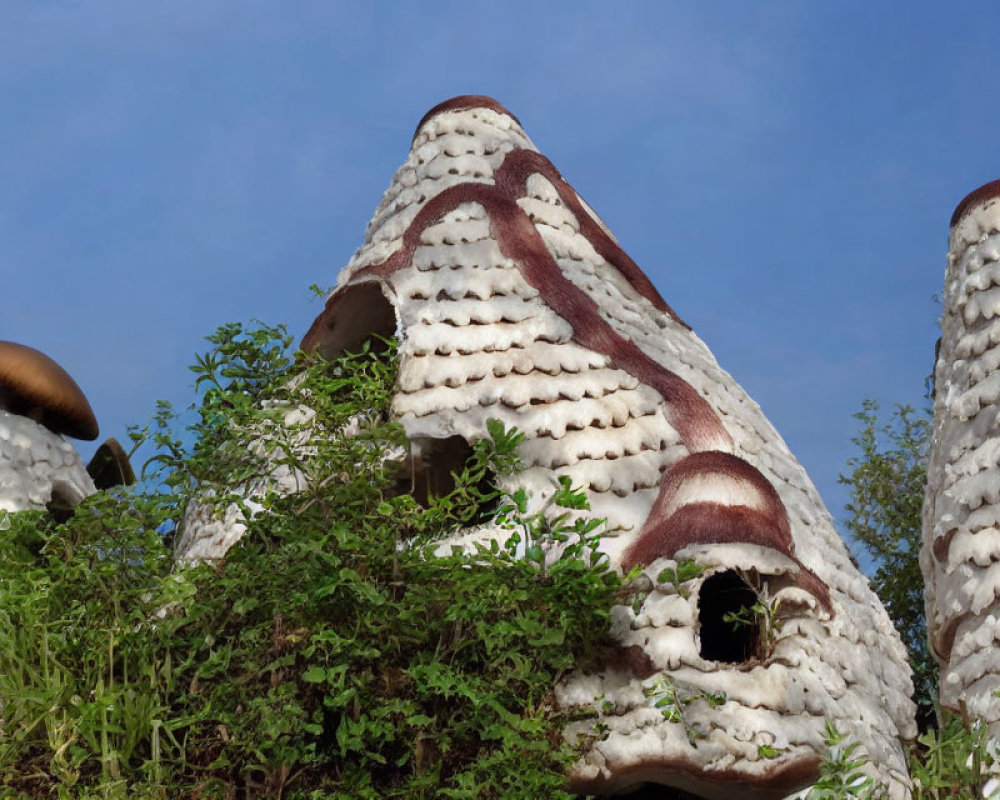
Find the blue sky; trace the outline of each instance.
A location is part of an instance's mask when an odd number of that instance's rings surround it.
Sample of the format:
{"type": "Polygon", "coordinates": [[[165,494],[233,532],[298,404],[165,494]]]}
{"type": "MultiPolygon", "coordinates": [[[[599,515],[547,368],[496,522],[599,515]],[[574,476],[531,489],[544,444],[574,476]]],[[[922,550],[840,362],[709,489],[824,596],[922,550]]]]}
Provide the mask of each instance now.
{"type": "Polygon", "coordinates": [[[839,518],[847,496],[836,480],[850,454],[862,399],[919,404],[932,363],[950,213],[965,193],[1000,175],[1000,105],[996,101],[998,5],[994,3],[761,3],[589,2],[423,3],[214,0],[63,2],[0,0],[0,298],[0,337],[39,347],[65,366],[89,395],[105,435],[124,439],[127,424],[147,422],[159,398],[183,407],[192,401],[190,362],[219,323],[257,317],[303,333],[322,306],[307,287],[330,284],[355,249],[421,115],[438,101],[459,93],[492,94],[520,117],[530,137],[600,214],[666,298],[770,416],[839,518]]]}

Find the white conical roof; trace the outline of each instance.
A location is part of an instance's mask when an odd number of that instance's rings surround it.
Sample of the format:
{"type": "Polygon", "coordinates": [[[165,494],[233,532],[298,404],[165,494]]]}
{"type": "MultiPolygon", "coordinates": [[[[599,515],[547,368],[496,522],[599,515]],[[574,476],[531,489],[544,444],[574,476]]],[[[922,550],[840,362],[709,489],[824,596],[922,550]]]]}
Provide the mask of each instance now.
{"type": "MultiPolygon", "coordinates": [[[[615,565],[646,567],[646,597],[614,609],[615,634],[624,656],[565,680],[556,693],[561,704],[593,707],[604,734],[593,734],[593,718],[566,732],[591,737],[570,778],[580,791],[617,791],[644,781],[674,785],[707,796],[732,796],[732,785],[755,786],[758,797],[783,797],[814,776],[827,720],[859,739],[894,796],[906,796],[906,763],[901,740],[915,735],[910,677],[903,647],[880,603],[850,558],[814,486],[758,407],[717,363],[708,348],[671,310],[600,220],[528,138],[515,117],[489,97],[457,97],[434,108],[419,124],[406,162],[398,169],[367,229],[365,239],[302,345],[332,355],[374,331],[399,336],[400,372],[392,409],[413,441],[482,438],[492,417],[527,434],[520,451],[526,470],[514,478],[541,504],[560,475],[587,489],[595,516],[607,517],[610,533],[603,546],[615,565]],[[742,575],[780,603],[785,622],[766,645],[766,658],[723,658],[713,652],[707,614],[724,600],[711,595],[742,575]],[[704,574],[681,587],[657,582],[661,571],[683,557],[705,566],[704,574]],[[678,698],[679,717],[663,711],[670,691],[678,698]]],[[[635,209],[651,226],[669,207],[635,209]]]]}
{"type": "Polygon", "coordinates": [[[935,373],[934,430],[928,470],[921,563],[926,583],[927,620],[932,652],[942,665],[939,700],[943,706],[990,723],[992,734],[1000,736],[1000,632],[997,613],[1000,602],[1000,420],[997,410],[1000,394],[1000,180],[974,190],[960,203],[952,217],[947,268],[944,284],[944,316],[935,373]]]}

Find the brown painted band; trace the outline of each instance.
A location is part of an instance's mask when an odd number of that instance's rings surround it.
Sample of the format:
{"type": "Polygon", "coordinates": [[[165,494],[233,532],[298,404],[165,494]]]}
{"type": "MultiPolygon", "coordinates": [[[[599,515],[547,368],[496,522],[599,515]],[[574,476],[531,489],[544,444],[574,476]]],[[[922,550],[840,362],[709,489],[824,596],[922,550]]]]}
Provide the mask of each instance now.
{"type": "MultiPolygon", "coordinates": [[[[601,777],[594,779],[569,781],[569,791],[583,794],[604,796],[630,785],[655,782],[669,776],[671,787],[714,797],[723,789],[726,795],[744,800],[779,800],[815,782],[819,775],[820,757],[813,753],[805,753],[798,757],[784,759],[760,773],[750,774],[738,768],[728,767],[707,770],[703,764],[681,756],[658,759],[649,758],[627,766],[611,769],[611,778],[601,777]]],[[[664,786],[663,797],[668,797],[668,787],[664,786]]]]}
{"type": "Polygon", "coordinates": [[[950,220],[950,227],[953,228],[960,221],[963,216],[975,206],[984,203],[989,200],[1000,197],[1000,180],[996,180],[983,185],[967,195],[957,206],[950,220]]]}
{"type": "MultiPolygon", "coordinates": [[[[607,356],[615,366],[628,372],[660,393],[667,405],[666,416],[690,451],[715,450],[731,445],[731,438],[708,403],[692,386],[642,352],[634,343],[617,333],[602,317],[596,305],[584,292],[565,277],[525,212],[501,187],[482,183],[462,183],[447,188],[427,201],[404,232],[402,246],[384,262],[367,266],[355,273],[354,281],[371,274],[386,277],[410,264],[423,231],[463,203],[476,203],[483,207],[489,217],[491,231],[502,253],[517,265],[526,281],[538,291],[546,303],[573,327],[573,340],[587,348],[607,356]]],[[[308,335],[303,350],[315,344],[308,335]]],[[[321,328],[315,323],[309,334],[321,328]]]]}
{"type": "Polygon", "coordinates": [[[440,113],[468,110],[478,108],[484,108],[509,117],[517,124],[521,126],[520,120],[504,106],[494,99],[485,95],[460,95],[438,103],[433,107],[422,117],[415,130],[411,141],[416,138],[423,126],[432,118],[440,113]]]}
{"type": "Polygon", "coordinates": [[[539,152],[525,149],[516,149],[509,153],[497,171],[495,177],[496,185],[510,197],[523,197],[526,192],[528,178],[533,174],[538,174],[547,179],[554,187],[564,205],[573,213],[579,225],[581,234],[591,243],[597,253],[616,268],[635,289],[658,309],[689,330],[690,326],[686,325],[666,302],[642,270],[598,223],[584,207],[576,192],[547,158],[539,152]]]}

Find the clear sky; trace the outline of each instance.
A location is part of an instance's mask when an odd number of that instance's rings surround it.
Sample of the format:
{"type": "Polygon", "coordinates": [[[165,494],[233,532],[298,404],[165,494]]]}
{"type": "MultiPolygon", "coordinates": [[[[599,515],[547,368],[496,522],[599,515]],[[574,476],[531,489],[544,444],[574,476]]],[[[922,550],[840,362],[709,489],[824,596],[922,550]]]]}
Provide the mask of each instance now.
{"type": "MultiPolygon", "coordinates": [[[[191,355],[206,348],[203,338],[222,322],[254,318],[285,323],[299,337],[322,307],[308,285],[329,286],[361,241],[365,224],[407,149],[415,122],[435,103],[459,93],[491,94],[517,114],[535,143],[594,207],[671,304],[762,407],[810,473],[836,517],[847,497],[839,485],[863,398],[920,404],[932,363],[950,213],[967,192],[1000,175],[999,4],[995,2],[617,2],[373,2],[209,0],[67,2],[0,0],[0,337],[38,347],[65,366],[89,395],[105,435],[125,439],[126,425],[147,422],[159,398],[184,408],[192,399],[191,355]]],[[[86,459],[96,445],[80,443],[86,459]]]]}

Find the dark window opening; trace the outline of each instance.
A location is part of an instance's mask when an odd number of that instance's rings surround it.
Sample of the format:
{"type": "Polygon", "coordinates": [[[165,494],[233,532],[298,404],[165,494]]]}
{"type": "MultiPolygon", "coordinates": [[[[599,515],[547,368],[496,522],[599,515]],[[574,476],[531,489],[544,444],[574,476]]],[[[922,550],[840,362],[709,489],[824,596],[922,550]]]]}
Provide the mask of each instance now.
{"type": "Polygon", "coordinates": [[[742,577],[734,571],[727,571],[710,576],[704,581],[699,592],[700,655],[706,660],[737,664],[761,657],[761,630],[764,622],[752,608],[758,603],[758,596],[742,577]]]}
{"type": "MultiPolygon", "coordinates": [[[[611,795],[615,797],[621,797],[627,800],[705,800],[702,796],[690,793],[680,789],[662,785],[646,784],[633,790],[627,790],[621,794],[611,795]]],[[[585,796],[579,796],[574,800],[586,800],[585,796]]]]}
{"type": "MultiPolygon", "coordinates": [[[[460,435],[441,439],[421,438],[412,440],[409,457],[397,480],[396,489],[399,494],[410,494],[421,507],[428,507],[432,498],[438,498],[448,495],[457,488],[456,476],[461,474],[470,463],[473,455],[473,446],[460,435]]],[[[464,522],[469,525],[479,525],[490,521],[496,513],[499,504],[498,489],[495,475],[486,469],[474,485],[476,497],[472,499],[474,506],[466,510],[464,522]]]]}
{"type": "Polygon", "coordinates": [[[386,299],[379,284],[372,281],[346,287],[337,294],[326,313],[326,326],[315,348],[318,353],[331,360],[347,352],[359,352],[366,340],[372,339],[370,347],[376,353],[386,348],[380,339],[391,339],[396,333],[396,318],[394,306],[386,299]]]}
{"type": "Polygon", "coordinates": [[[49,501],[45,507],[56,523],[61,524],[65,523],[73,516],[76,505],[73,500],[73,495],[64,487],[59,484],[53,486],[49,501]]]}

